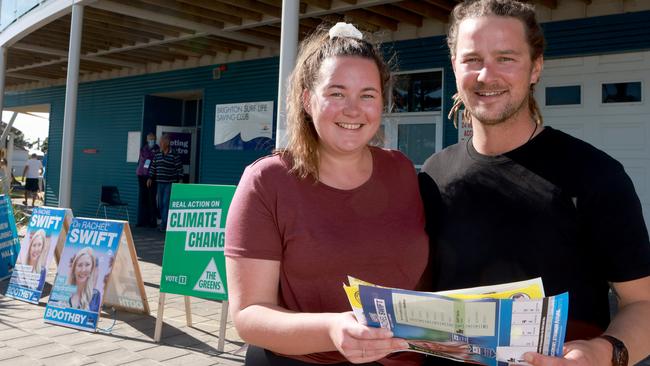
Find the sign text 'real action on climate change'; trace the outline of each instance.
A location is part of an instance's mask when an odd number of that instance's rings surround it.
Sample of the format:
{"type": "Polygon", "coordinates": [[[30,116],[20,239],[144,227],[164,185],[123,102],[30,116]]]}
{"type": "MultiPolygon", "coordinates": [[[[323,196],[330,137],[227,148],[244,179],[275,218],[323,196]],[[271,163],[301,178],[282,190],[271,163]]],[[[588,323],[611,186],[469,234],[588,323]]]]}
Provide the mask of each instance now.
{"type": "Polygon", "coordinates": [[[196,200],[194,201],[176,201],[171,203],[170,207],[167,231],[186,232],[185,247],[185,251],[223,251],[225,240],[225,229],[220,227],[222,216],[222,211],[219,200],[196,200]]]}

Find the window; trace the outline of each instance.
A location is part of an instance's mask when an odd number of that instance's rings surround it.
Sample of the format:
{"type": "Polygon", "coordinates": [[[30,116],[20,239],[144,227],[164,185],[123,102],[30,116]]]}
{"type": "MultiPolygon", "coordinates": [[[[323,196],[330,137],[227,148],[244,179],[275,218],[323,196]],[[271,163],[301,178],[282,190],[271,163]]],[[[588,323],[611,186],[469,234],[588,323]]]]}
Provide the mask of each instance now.
{"type": "Polygon", "coordinates": [[[440,111],[442,104],[442,71],[434,71],[432,72],[427,72],[407,73],[397,74],[395,84],[393,90],[393,100],[394,106],[392,112],[396,113],[407,112],[419,112],[440,111]]]}
{"type": "Polygon", "coordinates": [[[602,103],[618,103],[641,102],[642,98],[641,92],[642,94],[641,82],[625,82],[621,83],[606,83],[602,84],[602,103]]]}
{"type": "Polygon", "coordinates": [[[396,81],[392,91],[393,99],[389,114],[385,115],[383,121],[384,147],[399,150],[408,156],[417,168],[421,167],[425,160],[434,153],[442,149],[442,122],[443,70],[437,69],[435,70],[419,70],[411,72],[403,72],[395,75],[396,81]]]}
{"type": "Polygon", "coordinates": [[[417,166],[421,166],[427,158],[431,156],[436,150],[436,125],[432,123],[424,124],[415,123],[413,124],[400,124],[398,127],[398,149],[407,155],[413,162],[417,166]]]}
{"type": "Polygon", "coordinates": [[[581,86],[577,85],[572,86],[568,86],[548,87],[545,90],[545,98],[546,106],[573,105],[577,105],[581,104],[581,86]]]}

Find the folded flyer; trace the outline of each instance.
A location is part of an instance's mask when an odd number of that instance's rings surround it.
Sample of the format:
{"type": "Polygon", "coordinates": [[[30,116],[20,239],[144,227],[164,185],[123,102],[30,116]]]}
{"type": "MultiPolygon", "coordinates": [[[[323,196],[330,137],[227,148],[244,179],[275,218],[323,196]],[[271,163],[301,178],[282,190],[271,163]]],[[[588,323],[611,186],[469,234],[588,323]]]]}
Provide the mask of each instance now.
{"type": "Polygon", "coordinates": [[[351,278],[351,286],[345,287],[358,320],[370,326],[390,329],[396,337],[403,338],[409,342],[410,350],[468,363],[490,365],[525,364],[521,356],[526,352],[531,351],[547,355],[561,356],[564,340],[568,311],[568,293],[550,297],[544,297],[540,279],[511,284],[461,290],[439,293],[430,293],[380,287],[351,278]]]}

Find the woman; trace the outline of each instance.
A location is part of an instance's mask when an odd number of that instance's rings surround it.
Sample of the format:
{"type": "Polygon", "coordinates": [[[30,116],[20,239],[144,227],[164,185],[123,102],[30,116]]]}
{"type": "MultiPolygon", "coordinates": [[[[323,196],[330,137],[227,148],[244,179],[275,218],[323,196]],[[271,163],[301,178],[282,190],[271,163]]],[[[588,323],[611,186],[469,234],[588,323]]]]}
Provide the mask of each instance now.
{"type": "Polygon", "coordinates": [[[76,286],[76,292],[70,296],[68,305],[72,308],[86,310],[93,312],[98,312],[100,304],[100,292],[95,289],[97,261],[93,251],[90,247],[85,247],[77,252],[71,259],[71,263],[70,274],[68,278],[68,284],[76,286]]]}
{"type": "Polygon", "coordinates": [[[390,87],[390,71],[377,47],[362,39],[362,34],[350,24],[339,23],[328,32],[317,32],[303,42],[292,77],[288,98],[288,114],[289,142],[286,150],[261,159],[249,166],[244,173],[230,208],[226,228],[226,263],[232,316],[239,335],[249,344],[246,365],[291,365],[368,363],[375,362],[386,365],[419,364],[419,356],[413,353],[388,354],[408,348],[405,340],[392,338],[390,331],[360,325],[353,316],[342,285],[348,275],[386,286],[414,289],[427,265],[428,245],[415,171],[412,164],[402,153],[369,146],[379,127],[390,87]]]}
{"type": "Polygon", "coordinates": [[[155,156],[159,152],[160,148],[156,143],[156,138],[153,133],[149,133],[146,137],[147,143],[141,147],[136,172],[138,179],[138,213],[137,226],[142,227],[156,227],[157,221],[156,193],[157,188],[154,182],[149,187],[146,182],[149,178],[149,170],[155,156]]]}
{"type": "Polygon", "coordinates": [[[38,274],[38,282],[26,280],[25,282],[26,286],[32,289],[42,289],[46,275],[46,264],[49,248],[46,238],[46,233],[42,228],[30,234],[28,251],[26,256],[22,262],[31,267],[31,273],[38,274]]]}

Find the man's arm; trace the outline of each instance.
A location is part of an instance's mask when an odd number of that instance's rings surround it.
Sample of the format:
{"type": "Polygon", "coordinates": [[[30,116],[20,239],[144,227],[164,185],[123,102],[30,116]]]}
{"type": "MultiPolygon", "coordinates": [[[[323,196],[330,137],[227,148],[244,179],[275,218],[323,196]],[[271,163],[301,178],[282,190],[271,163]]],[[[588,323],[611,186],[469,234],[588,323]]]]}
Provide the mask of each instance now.
{"type": "Polygon", "coordinates": [[[28,170],[28,166],[26,165],[24,168],[22,175],[22,181],[24,182],[26,178],[25,177],[28,170]]]}
{"type": "MultiPolygon", "coordinates": [[[[635,365],[650,354],[650,275],[636,280],[614,283],[613,286],[617,294],[619,304],[617,313],[604,333],[616,337],[625,344],[629,354],[629,366],[635,365]]],[[[526,361],[534,365],[543,366],[580,365],[611,365],[613,346],[602,338],[595,338],[591,340],[568,342],[565,346],[565,354],[563,359],[545,356],[528,352],[526,361]]]]}
{"type": "Polygon", "coordinates": [[[154,155],[150,164],[148,172],[148,178],[146,183],[147,187],[151,187],[153,181],[155,177],[156,171],[157,162],[156,158],[157,154],[154,154],[154,155]]]}
{"type": "Polygon", "coordinates": [[[613,285],[618,297],[619,307],[618,312],[605,333],[620,339],[625,344],[628,349],[630,362],[628,364],[633,365],[642,360],[650,354],[650,275],[643,278],[631,281],[615,283],[613,285]]]}

